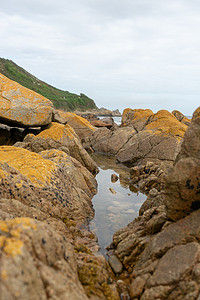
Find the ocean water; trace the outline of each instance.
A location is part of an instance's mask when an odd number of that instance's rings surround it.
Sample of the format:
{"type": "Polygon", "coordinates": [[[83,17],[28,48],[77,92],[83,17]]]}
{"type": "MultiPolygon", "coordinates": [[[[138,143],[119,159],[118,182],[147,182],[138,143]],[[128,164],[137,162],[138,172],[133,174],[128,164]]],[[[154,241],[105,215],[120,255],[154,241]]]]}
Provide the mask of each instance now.
{"type": "MultiPolygon", "coordinates": [[[[111,117],[115,120],[114,121],[117,125],[121,125],[121,121],[122,117],[121,116],[119,117],[111,117]]],[[[104,116],[99,116],[98,115],[99,119],[102,119],[106,117],[104,116]]]]}
{"type": "Polygon", "coordinates": [[[101,250],[100,251],[105,255],[106,251],[105,249],[112,241],[112,237],[115,232],[119,229],[125,226],[138,216],[139,209],[146,198],[146,196],[138,191],[135,187],[129,187],[129,169],[123,165],[119,165],[115,163],[115,158],[111,156],[108,156],[96,154],[92,156],[100,168],[100,171],[96,178],[98,182],[98,193],[94,196],[92,201],[95,211],[95,215],[94,219],[90,223],[90,229],[96,233],[101,250]],[[111,181],[111,174],[116,174],[119,178],[117,182],[113,183],[111,181]]]}

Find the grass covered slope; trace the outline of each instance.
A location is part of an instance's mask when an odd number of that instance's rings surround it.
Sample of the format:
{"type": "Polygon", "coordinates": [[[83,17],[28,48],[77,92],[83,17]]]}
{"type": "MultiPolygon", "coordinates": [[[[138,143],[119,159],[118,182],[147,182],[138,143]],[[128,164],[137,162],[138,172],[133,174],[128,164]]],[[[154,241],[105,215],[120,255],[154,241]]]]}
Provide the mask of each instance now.
{"type": "Polygon", "coordinates": [[[81,110],[93,109],[97,108],[95,102],[82,93],[79,95],[58,89],[38,79],[16,64],[13,61],[2,58],[0,58],[0,73],[1,73],[10,79],[17,82],[25,87],[30,89],[38,93],[52,101],[56,108],[61,108],[68,111],[72,111],[76,109],[81,110]]]}

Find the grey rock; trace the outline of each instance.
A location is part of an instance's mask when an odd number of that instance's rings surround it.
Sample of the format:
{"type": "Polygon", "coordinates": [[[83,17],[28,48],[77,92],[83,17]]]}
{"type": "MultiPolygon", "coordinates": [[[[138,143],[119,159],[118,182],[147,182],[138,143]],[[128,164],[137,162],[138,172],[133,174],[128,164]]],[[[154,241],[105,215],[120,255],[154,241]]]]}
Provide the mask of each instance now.
{"type": "Polygon", "coordinates": [[[123,270],[123,266],[119,259],[118,259],[116,255],[111,255],[108,259],[108,261],[111,267],[115,274],[120,274],[122,271],[123,270]]]}

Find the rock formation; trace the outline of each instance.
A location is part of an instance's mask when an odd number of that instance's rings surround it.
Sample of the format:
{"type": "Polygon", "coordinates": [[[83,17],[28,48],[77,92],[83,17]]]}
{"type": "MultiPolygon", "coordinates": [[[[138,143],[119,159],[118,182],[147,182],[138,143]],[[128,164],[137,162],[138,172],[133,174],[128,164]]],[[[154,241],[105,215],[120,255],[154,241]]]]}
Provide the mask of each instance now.
{"type": "Polygon", "coordinates": [[[112,131],[101,129],[94,132],[87,142],[89,146],[97,152],[115,155],[118,162],[132,166],[146,163],[148,160],[157,163],[164,161],[168,162],[172,164],[180,148],[180,143],[188,126],[180,122],[169,112],[165,110],[158,111],[155,115],[151,110],[135,110],[127,109],[123,111],[122,122],[122,127],[112,131]]]}
{"type": "Polygon", "coordinates": [[[93,173],[95,174],[99,171],[95,163],[83,147],[77,135],[70,125],[67,124],[65,125],[53,122],[44,130],[37,135],[29,134],[25,137],[22,143],[16,143],[15,146],[22,147],[31,151],[38,153],[44,150],[56,149],[63,151],[68,154],[69,154],[80,162],[86,167],[93,173]]]}
{"type": "Polygon", "coordinates": [[[26,127],[44,126],[51,123],[52,117],[53,105],[51,101],[40,95],[28,89],[0,74],[0,122],[11,126],[26,127]]]}
{"type": "Polygon", "coordinates": [[[176,159],[174,167],[169,174],[167,179],[166,192],[166,200],[167,214],[170,219],[176,220],[185,216],[195,210],[200,209],[200,107],[194,113],[192,121],[185,135],[184,140],[182,144],[181,150],[176,159]]]}
{"type": "Polygon", "coordinates": [[[83,140],[89,137],[93,132],[97,130],[95,127],[90,124],[91,123],[84,118],[83,118],[73,113],[60,111],[61,110],[54,110],[53,117],[54,122],[57,122],[61,124],[67,124],[71,126],[82,141],[83,140]]]}
{"type": "MultiPolygon", "coordinates": [[[[200,153],[199,149],[200,141],[200,111],[199,108],[194,112],[192,121],[185,135],[180,152],[176,159],[173,167],[167,176],[165,189],[161,186],[161,194],[156,188],[152,188],[149,194],[148,200],[140,211],[140,216],[128,225],[115,233],[113,239],[113,244],[110,249],[111,255],[115,254],[121,261],[126,272],[130,273],[130,285],[129,292],[131,299],[139,299],[144,300],[159,299],[163,300],[168,299],[172,300],[177,299],[199,299],[200,293],[200,225],[199,227],[200,215],[199,167],[200,153]]],[[[140,177],[140,169],[133,168],[132,175],[140,177]]],[[[154,167],[149,165],[149,172],[154,167]]]]}
{"type": "Polygon", "coordinates": [[[0,149],[0,255],[1,259],[0,278],[1,300],[30,299],[85,299],[98,300],[102,299],[165,300],[200,299],[200,183],[200,107],[194,112],[192,122],[187,121],[177,110],[172,113],[162,110],[155,114],[150,110],[137,110],[125,109],[121,127],[96,129],[82,118],[70,113],[55,111],[52,123],[52,104],[47,100],[0,75],[1,84],[0,117],[1,126],[0,149]],[[115,155],[119,161],[131,165],[130,178],[124,180],[131,185],[137,184],[139,188],[148,193],[148,197],[140,209],[139,216],[129,224],[115,233],[109,251],[109,264],[103,256],[98,253],[99,248],[96,235],[89,230],[88,221],[94,214],[91,200],[97,189],[97,182],[92,173],[98,173],[98,167],[83,147],[99,152],[115,155]],[[33,125],[40,128],[29,131],[33,125]]]}

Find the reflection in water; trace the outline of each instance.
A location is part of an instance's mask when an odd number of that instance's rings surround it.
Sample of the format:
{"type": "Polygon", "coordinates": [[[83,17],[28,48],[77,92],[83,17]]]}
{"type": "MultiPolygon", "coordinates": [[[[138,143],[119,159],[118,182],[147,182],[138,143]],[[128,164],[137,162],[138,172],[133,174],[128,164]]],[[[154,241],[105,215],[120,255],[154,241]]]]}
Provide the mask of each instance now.
{"type": "Polygon", "coordinates": [[[100,155],[98,154],[94,154],[93,157],[100,169],[100,171],[96,178],[98,182],[98,194],[94,196],[93,200],[93,204],[95,211],[95,215],[94,219],[90,223],[90,229],[95,231],[98,237],[99,244],[101,248],[101,252],[105,254],[105,247],[109,245],[112,241],[112,237],[115,232],[119,229],[125,226],[130,222],[136,217],[138,216],[138,212],[141,205],[146,198],[146,196],[142,194],[133,186],[129,187],[129,173],[130,169],[120,164],[115,164],[115,158],[111,156],[100,155]],[[120,179],[114,183],[111,182],[111,174],[116,174],[120,179]]]}

